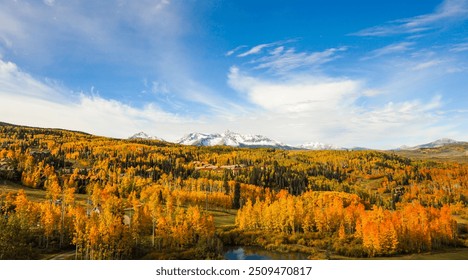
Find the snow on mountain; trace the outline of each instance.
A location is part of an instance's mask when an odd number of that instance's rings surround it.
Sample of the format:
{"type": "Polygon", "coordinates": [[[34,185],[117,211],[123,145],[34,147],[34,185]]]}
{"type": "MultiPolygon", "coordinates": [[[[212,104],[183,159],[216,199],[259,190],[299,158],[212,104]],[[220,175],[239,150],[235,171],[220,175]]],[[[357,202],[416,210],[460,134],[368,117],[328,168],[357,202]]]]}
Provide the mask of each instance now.
{"type": "Polygon", "coordinates": [[[453,144],[462,143],[462,142],[447,138],[443,138],[432,142],[415,146],[411,147],[405,145],[400,147],[399,150],[414,150],[428,148],[434,148],[441,147],[446,145],[453,144]]]}
{"type": "Polygon", "coordinates": [[[185,145],[204,146],[213,146],[220,145],[238,147],[273,147],[283,149],[295,149],[318,150],[343,150],[344,148],[333,145],[316,142],[313,142],[294,147],[271,139],[261,135],[245,135],[233,132],[229,130],[221,134],[217,133],[213,134],[195,133],[191,133],[178,140],[177,143],[185,145]]]}
{"type": "Polygon", "coordinates": [[[326,144],[318,142],[311,142],[298,146],[297,148],[301,149],[312,150],[343,150],[344,148],[329,144],[326,144]]]}
{"type": "Polygon", "coordinates": [[[161,138],[154,136],[150,136],[144,132],[138,132],[127,139],[133,140],[137,139],[146,140],[151,140],[166,141],[161,138]]]}
{"type": "Polygon", "coordinates": [[[186,135],[180,139],[175,143],[186,145],[202,146],[206,146],[223,145],[219,142],[221,141],[221,135],[219,134],[211,134],[195,133],[191,133],[186,135]]]}
{"type": "Polygon", "coordinates": [[[213,134],[195,133],[191,133],[178,140],[177,143],[185,145],[204,146],[213,146],[220,145],[238,147],[274,147],[288,149],[292,148],[280,142],[271,139],[261,135],[245,135],[233,132],[229,130],[221,134],[217,133],[213,134]]]}

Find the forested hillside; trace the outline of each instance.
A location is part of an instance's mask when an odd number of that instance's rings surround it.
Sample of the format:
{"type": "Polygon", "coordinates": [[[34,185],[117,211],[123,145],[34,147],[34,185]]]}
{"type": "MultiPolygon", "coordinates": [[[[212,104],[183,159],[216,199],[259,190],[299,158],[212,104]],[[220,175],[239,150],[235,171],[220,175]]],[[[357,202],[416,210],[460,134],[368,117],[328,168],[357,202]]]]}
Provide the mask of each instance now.
{"type": "Polygon", "coordinates": [[[223,247],[230,245],[259,245],[272,250],[293,250],[307,252],[311,258],[327,258],[330,253],[351,257],[385,256],[467,246],[468,164],[449,161],[414,160],[388,152],[368,151],[296,151],[223,147],[203,147],[183,146],[155,140],[121,140],[56,129],[32,128],[0,124],[0,259],[39,258],[42,253],[57,250],[75,250],[76,259],[193,258],[222,258],[223,247]],[[30,198],[25,191],[9,191],[7,185],[17,185],[44,192],[41,198],[30,198]],[[213,213],[226,213],[227,220],[218,220],[213,213]]]}

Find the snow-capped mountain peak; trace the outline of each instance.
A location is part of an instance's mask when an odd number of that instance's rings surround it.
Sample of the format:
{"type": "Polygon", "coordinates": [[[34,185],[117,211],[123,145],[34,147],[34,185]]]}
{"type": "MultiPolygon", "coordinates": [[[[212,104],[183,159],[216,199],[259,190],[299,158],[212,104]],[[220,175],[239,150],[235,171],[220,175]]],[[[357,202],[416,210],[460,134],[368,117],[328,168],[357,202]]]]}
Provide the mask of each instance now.
{"type": "Polygon", "coordinates": [[[139,132],[129,137],[128,139],[135,140],[135,139],[150,140],[155,140],[164,141],[163,139],[155,136],[151,136],[147,134],[144,132],[139,132]]]}
{"type": "Polygon", "coordinates": [[[425,145],[441,146],[449,144],[454,144],[458,143],[458,141],[451,139],[447,138],[443,138],[427,144],[425,145]]]}
{"type": "Polygon", "coordinates": [[[341,150],[344,148],[333,145],[321,143],[319,142],[311,142],[298,146],[299,149],[314,150],[341,150]]]}
{"type": "Polygon", "coordinates": [[[415,146],[412,147],[408,146],[402,146],[398,149],[401,150],[413,150],[429,148],[436,148],[451,144],[453,144],[462,143],[462,142],[447,138],[442,138],[435,141],[428,143],[415,146]]]}
{"type": "Polygon", "coordinates": [[[287,148],[288,146],[280,142],[271,139],[261,135],[245,135],[234,132],[228,130],[221,134],[217,133],[212,134],[198,133],[194,132],[186,135],[182,138],[177,141],[177,143],[185,145],[206,146],[213,146],[220,145],[238,147],[270,147],[287,148]]]}

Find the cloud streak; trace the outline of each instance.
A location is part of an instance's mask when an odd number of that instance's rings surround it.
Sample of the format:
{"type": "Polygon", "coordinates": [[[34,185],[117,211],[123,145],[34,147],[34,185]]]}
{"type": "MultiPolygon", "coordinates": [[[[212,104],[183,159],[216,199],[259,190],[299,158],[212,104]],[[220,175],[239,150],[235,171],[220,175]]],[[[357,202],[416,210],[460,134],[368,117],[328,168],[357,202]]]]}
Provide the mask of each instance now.
{"type": "Polygon", "coordinates": [[[416,44],[413,42],[401,42],[397,43],[391,44],[381,48],[371,51],[368,56],[367,56],[363,58],[364,60],[369,59],[377,58],[383,56],[398,53],[403,53],[408,51],[412,49],[412,47],[416,44]]]}
{"type": "Polygon", "coordinates": [[[225,55],[226,56],[230,56],[237,52],[238,51],[247,47],[247,45],[243,45],[239,46],[226,52],[225,55]]]}
{"type": "Polygon", "coordinates": [[[428,61],[422,62],[418,64],[411,69],[415,70],[422,70],[426,69],[442,64],[444,61],[437,59],[433,59],[428,61]]]}
{"type": "MultiPolygon", "coordinates": [[[[281,46],[278,48],[285,48],[281,45],[297,41],[294,39],[288,39],[290,40],[278,41],[270,43],[266,43],[260,44],[250,48],[250,49],[237,55],[239,58],[260,54],[264,49],[268,49],[277,46],[281,46]]],[[[236,51],[243,48],[247,47],[246,45],[242,45],[232,50],[231,51],[236,51]]]]}
{"type": "Polygon", "coordinates": [[[414,34],[426,32],[437,28],[441,28],[448,24],[461,21],[468,19],[468,0],[446,0],[437,7],[433,13],[411,17],[411,18],[395,20],[383,25],[367,28],[352,34],[356,36],[372,37],[375,36],[389,36],[403,34],[414,34]]]}
{"type": "Polygon", "coordinates": [[[257,54],[261,52],[264,49],[273,46],[277,45],[279,43],[271,43],[267,44],[261,44],[253,47],[249,49],[249,50],[238,55],[236,56],[239,57],[245,57],[251,55],[257,54]]]}
{"type": "Polygon", "coordinates": [[[286,49],[283,47],[279,47],[271,51],[269,55],[260,58],[251,62],[257,64],[254,69],[267,69],[276,72],[282,73],[305,67],[313,67],[317,68],[321,65],[338,58],[338,53],[346,51],[347,47],[330,48],[320,52],[298,52],[293,48],[286,49]]]}
{"type": "Polygon", "coordinates": [[[464,43],[461,43],[453,45],[450,49],[450,51],[455,52],[464,52],[468,51],[468,42],[464,43]]]}

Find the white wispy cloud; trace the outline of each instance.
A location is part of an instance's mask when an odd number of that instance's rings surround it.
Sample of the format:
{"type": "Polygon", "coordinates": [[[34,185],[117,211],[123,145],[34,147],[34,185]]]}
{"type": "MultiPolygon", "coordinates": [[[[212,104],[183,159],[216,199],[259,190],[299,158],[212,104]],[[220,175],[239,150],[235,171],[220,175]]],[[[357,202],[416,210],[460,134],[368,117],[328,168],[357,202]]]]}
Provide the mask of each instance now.
{"type": "Polygon", "coordinates": [[[241,45],[237,47],[226,52],[225,54],[226,56],[230,56],[237,52],[238,51],[247,47],[247,45],[241,45]]]}
{"type": "MultiPolygon", "coordinates": [[[[252,65],[255,70],[265,69],[275,73],[284,74],[300,68],[317,68],[324,64],[340,57],[340,52],[345,52],[348,48],[344,46],[333,48],[329,48],[322,51],[309,52],[305,51],[299,52],[293,47],[286,47],[285,44],[297,41],[295,40],[289,40],[285,41],[277,41],[277,42],[261,44],[251,48],[247,51],[236,56],[241,58],[247,56],[256,55],[256,57],[247,62],[252,65]]],[[[227,55],[232,55],[237,48],[227,52],[227,55]]]]}
{"type": "Polygon", "coordinates": [[[337,53],[348,50],[346,47],[330,48],[320,52],[298,52],[293,48],[286,49],[282,46],[274,49],[267,55],[252,61],[252,63],[256,64],[255,69],[269,69],[278,72],[286,72],[303,67],[317,67],[338,57],[337,53]]]}
{"type": "Polygon", "coordinates": [[[414,70],[422,70],[433,67],[437,65],[439,65],[443,63],[444,61],[438,59],[434,59],[432,60],[426,61],[419,63],[412,68],[414,70]]]}
{"type": "Polygon", "coordinates": [[[366,122],[380,125],[385,124],[406,125],[414,122],[418,123],[422,121],[422,117],[429,123],[437,118],[437,116],[434,111],[436,109],[441,108],[441,96],[436,96],[427,102],[424,103],[419,100],[413,100],[401,102],[388,102],[382,107],[367,111],[360,116],[365,118],[366,122]]]}
{"type": "Polygon", "coordinates": [[[273,43],[263,44],[257,45],[255,46],[249,49],[249,50],[238,55],[236,56],[241,57],[245,57],[251,55],[260,53],[262,50],[268,47],[274,46],[278,44],[277,42],[273,43]]]}
{"type": "MultiPolygon", "coordinates": [[[[58,92],[62,89],[55,84],[38,81],[28,74],[19,70],[16,64],[6,61],[0,60],[0,90],[5,93],[20,92],[24,96],[28,96],[37,99],[48,99],[60,101],[64,99],[62,97],[58,92]]],[[[8,103],[8,99],[4,99],[2,104],[8,103]]]]}
{"type": "Polygon", "coordinates": [[[392,21],[384,25],[367,28],[351,35],[360,36],[387,36],[401,34],[415,34],[443,27],[450,23],[462,21],[468,19],[468,0],[445,0],[437,7],[433,13],[392,21]]]}
{"type": "Polygon", "coordinates": [[[376,58],[386,55],[398,53],[403,53],[409,50],[411,50],[415,43],[413,42],[401,42],[397,43],[391,44],[381,48],[371,51],[368,55],[363,58],[363,60],[369,59],[376,58]]]}
{"type": "Polygon", "coordinates": [[[464,43],[454,44],[450,49],[450,51],[455,52],[463,52],[468,51],[468,42],[464,43]]]}

